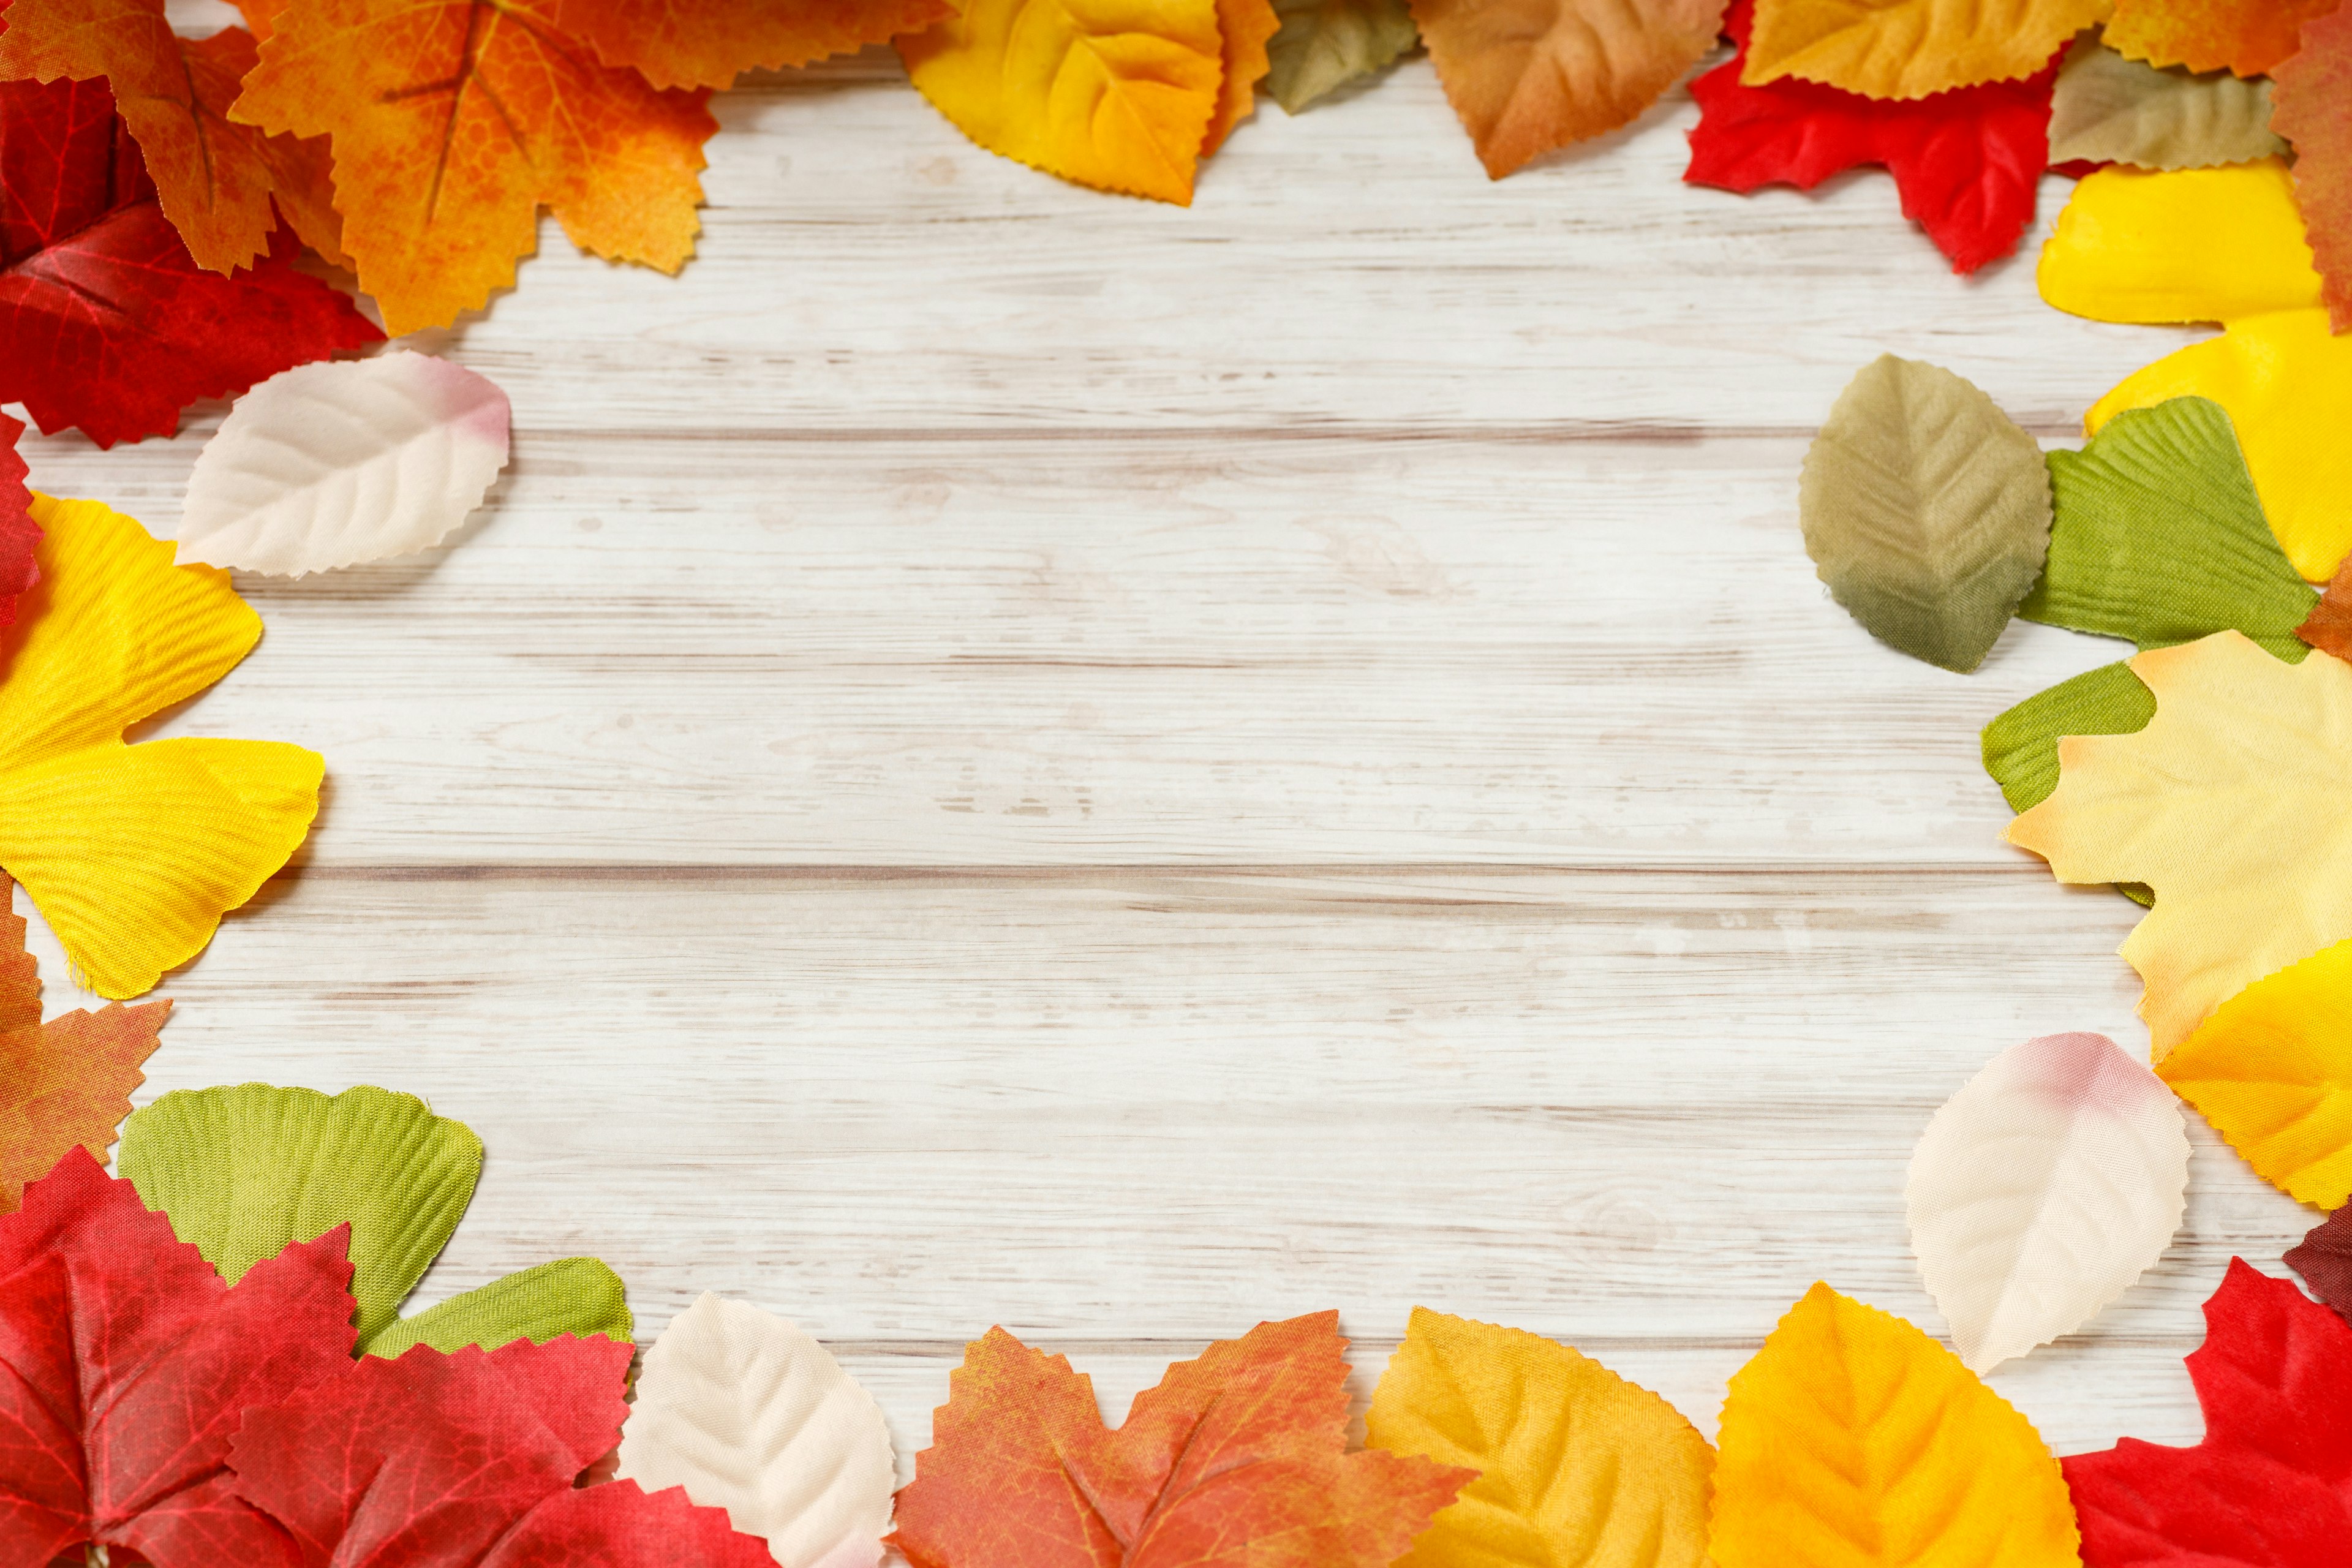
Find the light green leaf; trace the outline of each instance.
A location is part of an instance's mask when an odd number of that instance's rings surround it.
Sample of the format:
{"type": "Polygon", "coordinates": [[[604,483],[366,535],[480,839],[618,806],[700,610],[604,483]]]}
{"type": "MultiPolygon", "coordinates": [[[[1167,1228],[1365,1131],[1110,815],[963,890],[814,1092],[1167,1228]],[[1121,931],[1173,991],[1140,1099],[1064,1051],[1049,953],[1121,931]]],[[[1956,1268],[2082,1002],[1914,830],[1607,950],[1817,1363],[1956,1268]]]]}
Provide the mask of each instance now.
{"type": "Polygon", "coordinates": [[[2319,598],[2290,564],[2268,525],[2226,411],[2206,398],[2184,397],[2117,416],[2080,452],[2053,452],[2048,458],[2056,515],[2043,578],[2018,610],[2027,619],[2130,640],[2143,651],[2193,641],[2224,629],[2237,628],[2280,659],[2298,664],[2310,649],[2294,634],[2319,598]]]}
{"type": "Polygon", "coordinates": [[[599,1335],[625,1342],[633,1337],[634,1324],[619,1276],[597,1259],[575,1258],[557,1260],[507,1276],[390,1325],[362,1345],[366,1353],[393,1358],[419,1342],[446,1353],[473,1344],[488,1350],[524,1338],[539,1344],[564,1334],[599,1335]]]}
{"type": "Polygon", "coordinates": [[[2051,162],[2115,163],[2155,170],[2177,170],[2249,162],[2285,153],[2286,143],[2270,130],[2271,84],[2267,79],[2242,80],[2225,70],[2201,74],[2131,60],[2086,36],[2074,45],[2056,81],[2049,134],[2051,162]]]}
{"type": "Polygon", "coordinates": [[[1272,0],[1283,25],[1267,45],[1270,67],[1263,86],[1287,111],[1294,114],[1345,84],[1383,68],[1418,45],[1418,32],[1405,0],[1272,0]]]}
{"type": "Polygon", "coordinates": [[[1875,636],[1910,655],[1955,671],[1969,672],[1982,661],[2040,572],[2051,529],[2052,496],[2039,446],[1973,384],[1940,367],[1888,354],[1864,367],[1841,395],[1805,458],[1799,499],[1806,548],[1838,603],[1875,636]]]}
{"type": "Polygon", "coordinates": [[[1994,719],[1981,732],[1981,755],[1986,771],[1999,784],[2011,810],[2021,813],[2039,804],[2055,790],[2059,778],[2058,741],[2067,735],[2134,733],[2146,727],[2156,713],[2155,697],[2124,660],[2078,675],[2022,701],[1994,719]]]}

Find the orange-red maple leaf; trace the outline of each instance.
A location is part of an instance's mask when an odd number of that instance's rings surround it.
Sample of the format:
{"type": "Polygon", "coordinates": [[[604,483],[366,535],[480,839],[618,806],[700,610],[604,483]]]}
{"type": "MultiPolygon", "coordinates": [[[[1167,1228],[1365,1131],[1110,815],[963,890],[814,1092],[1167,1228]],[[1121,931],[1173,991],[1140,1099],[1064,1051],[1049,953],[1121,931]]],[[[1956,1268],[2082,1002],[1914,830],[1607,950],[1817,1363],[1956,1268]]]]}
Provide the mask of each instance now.
{"type": "Polygon", "coordinates": [[[201,40],[181,39],[169,27],[163,0],[13,0],[0,40],[0,80],[108,79],[121,115],[139,145],[163,210],[198,266],[225,274],[250,265],[268,251],[279,212],[309,246],[340,263],[340,222],[332,207],[325,143],[269,135],[227,120],[227,110],[257,58],[252,36],[232,27],[201,40]]]}
{"type": "Polygon", "coordinates": [[[656,89],[635,71],[610,68],[556,22],[557,0],[291,0],[279,11],[230,118],[276,132],[331,137],[337,208],[344,217],[343,246],[394,334],[450,322],[512,280],[516,260],[535,247],[538,208],[551,208],[574,243],[596,254],[675,272],[693,251],[704,143],[716,129],[704,92],[656,89]]]}
{"type": "Polygon", "coordinates": [[[1213,1344],[1197,1360],[1173,1364],[1159,1385],[1139,1395],[1124,1426],[1105,1429],[1089,1379],[997,1328],[969,1346],[911,1484],[899,1493],[894,1543],[919,1568],[1388,1568],[1475,1473],[1376,1450],[1347,1454],[1346,1365],[1335,1312],[1259,1325],[1243,1339],[1213,1344]]]}
{"type": "Polygon", "coordinates": [[[567,32],[590,43],[606,65],[636,68],[656,87],[727,87],[744,70],[799,66],[923,29],[957,13],[953,0],[561,0],[557,22],[567,32]]]}
{"type": "Polygon", "coordinates": [[[42,1023],[37,960],[26,950],[26,921],[7,909],[11,884],[0,878],[0,1214],[17,1209],[25,1184],[47,1173],[70,1148],[79,1144],[102,1163],[119,1124],[130,1112],[129,1094],[144,1080],[140,1066],[153,1052],[171,1005],[169,1000],[68,1014],[42,1023]]]}
{"type": "Polygon", "coordinates": [[[2324,280],[2323,295],[2336,332],[2352,330],[2352,9],[2305,23],[2301,32],[2301,49],[2277,68],[2273,129],[2291,141],[2295,149],[2294,182],[2309,242],[2324,280]]]}

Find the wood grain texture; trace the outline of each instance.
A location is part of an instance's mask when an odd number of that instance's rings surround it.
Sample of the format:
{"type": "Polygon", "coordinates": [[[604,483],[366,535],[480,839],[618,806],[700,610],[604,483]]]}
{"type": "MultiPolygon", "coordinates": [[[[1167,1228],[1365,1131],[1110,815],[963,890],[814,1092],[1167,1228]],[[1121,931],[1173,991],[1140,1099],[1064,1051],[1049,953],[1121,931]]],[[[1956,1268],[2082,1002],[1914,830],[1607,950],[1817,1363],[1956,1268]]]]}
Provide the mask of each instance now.
{"type": "MultiPolygon", "coordinates": [[[[623,1270],[646,1336],[707,1287],[795,1316],[835,1347],[919,1448],[962,1342],[999,1321],[1094,1371],[1113,1415],[1169,1361],[1267,1316],[1339,1306],[1365,1393],[1416,1301],[1567,1337],[1713,1426],[1724,1380],[1816,1277],[1939,1329],[1908,1258],[1900,1189],[1912,1142],[1934,1108],[1996,1051],[2037,1033],[2096,1027],[2139,1049],[2136,981],[2113,951],[2138,911],[2110,893],[2063,889],[1999,837],[2008,816],[1976,761],[1979,725],[2120,646],[2020,624],[1969,679],[1881,648],[1826,601],[1797,536],[1794,479],[1810,432],[1854,367],[1887,349],[1950,364],[2052,443],[2107,385],[2194,334],[2079,322],[2040,305],[2028,257],[1954,279],[1874,176],[1743,200],[1677,183],[1691,105],[1679,94],[1627,133],[1489,185],[1423,62],[1295,121],[1264,110],[1209,166],[1189,213],[1068,188],[971,148],[874,54],[722,96],[701,255],[677,281],[578,258],[557,233],[489,314],[421,342],[499,380],[516,402],[516,459],[485,516],[426,556],[294,584],[241,580],[269,629],[243,668],[148,731],[294,739],[328,755],[328,804],[303,857],[163,990],[179,1003],[145,1091],[245,1079],[410,1089],[477,1128],[490,1149],[480,1195],[421,1301],[550,1257],[593,1250],[623,1270]]],[[[2086,1330],[1993,1379],[2064,1450],[2199,1429],[2179,1361],[2228,1256],[2274,1263],[2310,1219],[2200,1129],[2188,1226],[2150,1277],[2086,1330]]],[[[100,454],[71,437],[26,443],[37,485],[109,500],[167,532],[212,408],[180,438],[100,454]]]]}

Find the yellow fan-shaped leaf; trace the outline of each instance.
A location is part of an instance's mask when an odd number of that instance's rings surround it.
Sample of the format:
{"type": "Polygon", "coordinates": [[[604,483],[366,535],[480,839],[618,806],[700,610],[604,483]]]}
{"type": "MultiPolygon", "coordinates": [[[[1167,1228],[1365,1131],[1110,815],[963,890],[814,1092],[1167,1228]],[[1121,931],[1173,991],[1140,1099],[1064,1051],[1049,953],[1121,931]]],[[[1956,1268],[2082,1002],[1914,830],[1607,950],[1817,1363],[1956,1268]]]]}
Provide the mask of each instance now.
{"type": "Polygon", "coordinates": [[[2072,1505],[2059,1466],[2027,1420],[1919,1329],[1817,1283],[1783,1318],[1754,1358],[1731,1380],[1720,1427],[1710,1551],[1719,1568],[2076,1568],[2078,1539],[2072,1505]]]}
{"type": "Polygon", "coordinates": [[[2347,940],[2258,981],[2221,1005],[2158,1067],[2158,1075],[2200,1110],[2263,1177],[2301,1201],[2335,1211],[2352,1198],[2352,942],[2347,940]]]}
{"type": "Polygon", "coordinates": [[[1913,99],[1986,81],[2027,76],[2041,70],[2074,35],[2102,17],[2110,0],[1758,0],[1744,82],[1757,86],[1790,75],[1877,99],[1913,99]]]}
{"type": "Polygon", "coordinates": [[[2280,158],[2221,167],[2158,173],[2114,166],[2095,172],[2079,183],[2041,254],[2036,278],[2044,300],[2059,309],[2095,320],[2125,322],[2227,322],[2260,314],[2318,306],[2322,284],[2307,244],[2291,176],[2280,158]]]}
{"type": "Polygon", "coordinates": [[[962,16],[897,41],[914,83],[941,113],[983,148],[1081,184],[1188,205],[1203,140],[1220,100],[1223,47],[1215,0],[971,0],[962,16]]]}
{"type": "Polygon", "coordinates": [[[1486,1568],[1510,1563],[1582,1568],[1699,1568],[1706,1556],[1708,1481],[1714,1458],[1704,1439],[1665,1400],[1622,1379],[1574,1350],[1540,1336],[1414,1308],[1405,1339],[1380,1380],[1367,1420],[1370,1446],[1481,1472],[1419,1537],[1397,1568],[1486,1568]]]}
{"type": "Polygon", "coordinates": [[[261,624],[220,571],[173,565],[173,548],[99,503],[36,498],[32,515],[43,529],[37,586],[19,602],[16,625],[0,642],[0,864],[29,890],[77,968],[106,997],[135,996],[204,947],[225,910],[243,904],[299,845],[315,813],[322,760],[298,746],[241,741],[184,739],[124,745],[126,727],[213,684],[258,640],[261,624]]]}

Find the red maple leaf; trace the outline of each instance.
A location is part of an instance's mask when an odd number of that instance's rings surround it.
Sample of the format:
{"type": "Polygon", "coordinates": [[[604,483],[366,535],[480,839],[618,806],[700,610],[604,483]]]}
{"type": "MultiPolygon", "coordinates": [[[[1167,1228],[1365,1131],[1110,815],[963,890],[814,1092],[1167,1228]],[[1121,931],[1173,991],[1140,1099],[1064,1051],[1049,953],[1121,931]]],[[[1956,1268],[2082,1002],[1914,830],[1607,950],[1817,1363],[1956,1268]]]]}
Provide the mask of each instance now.
{"type": "Polygon", "coordinates": [[[129,1181],[110,1180],[79,1145],[46,1177],[26,1186],[22,1209],[0,1219],[0,1563],[37,1565],[89,1542],[132,1552],[158,1568],[218,1563],[263,1568],[292,1563],[282,1530],[233,1493],[223,1462],[246,1410],[348,1371],[353,1334],[344,1226],[256,1266],[233,1289],[141,1200],[129,1181]]]}
{"type": "Polygon", "coordinates": [[[2304,1295],[2292,1282],[2270,1278],[2234,1258],[2223,1283],[2204,1307],[2210,1332],[2203,1345],[2185,1359],[2206,1421],[2206,1436],[2196,1447],[2170,1447],[2124,1438],[2112,1449],[2061,1460],[2078,1512],[2087,1568],[2340,1568],[2352,1533],[2352,1324],[2304,1295]]]}
{"type": "Polygon", "coordinates": [[[0,414],[0,627],[13,624],[16,597],[38,582],[35,555],[42,532],[30,516],[31,495],[26,483],[29,469],[16,446],[25,428],[21,422],[0,414]]]}
{"type": "Polygon", "coordinates": [[[0,402],[23,402],[45,433],[77,425],[100,446],[177,430],[179,411],[199,398],[232,395],[287,368],[378,341],[383,336],[341,292],[292,268],[299,248],[281,229],[274,250],[249,270],[225,277],[198,269],[159,205],[135,144],[120,121],[104,81],[0,82],[0,402]]]}
{"type": "Polygon", "coordinates": [[[1725,31],[1738,47],[1735,58],[1696,79],[1690,87],[1703,117],[1690,135],[1692,157],[1685,180],[1745,193],[1772,183],[1810,190],[1830,175],[1864,164],[1884,164],[1895,178],[1905,215],[1918,223],[1962,275],[2011,252],[2034,215],[2038,181],[2048,162],[2047,133],[2057,61],[2036,76],[1952,90],[1913,100],[1879,100],[1789,77],[1758,88],[1740,82],[1754,5],[1741,0],[1726,17],[1725,31]]]}
{"type": "Polygon", "coordinates": [[[763,1542],[733,1531],[724,1510],[691,1506],[679,1488],[648,1495],[629,1480],[577,1488],[582,1472],[614,1447],[626,1408],[622,1394],[632,1345],[565,1336],[539,1346],[521,1340],[490,1352],[467,1348],[448,1356],[421,1345],[391,1361],[368,1357],[345,1375],[247,1415],[229,1457],[236,1492],[284,1525],[305,1568],[361,1562],[451,1568],[774,1568],[763,1542]]]}

